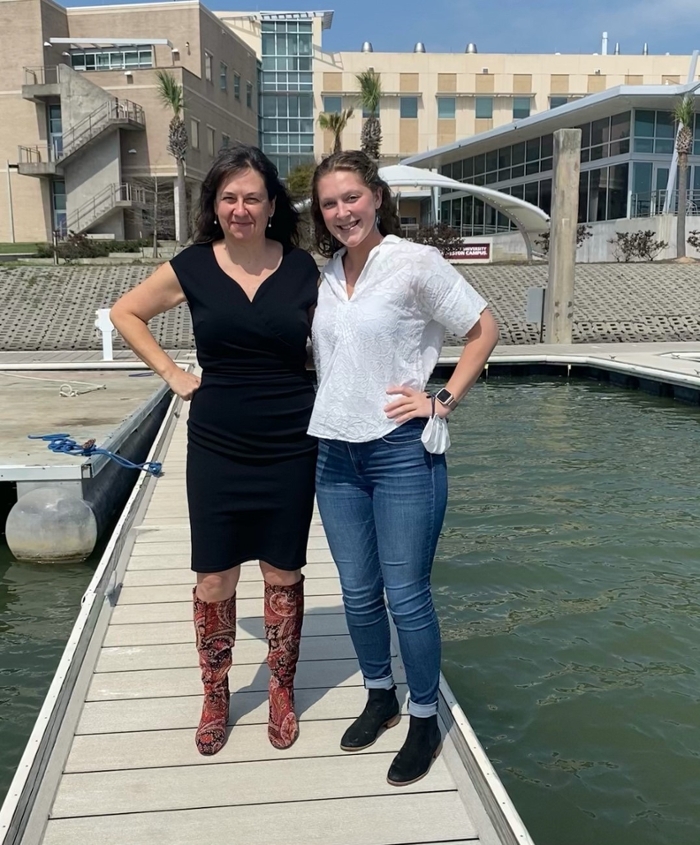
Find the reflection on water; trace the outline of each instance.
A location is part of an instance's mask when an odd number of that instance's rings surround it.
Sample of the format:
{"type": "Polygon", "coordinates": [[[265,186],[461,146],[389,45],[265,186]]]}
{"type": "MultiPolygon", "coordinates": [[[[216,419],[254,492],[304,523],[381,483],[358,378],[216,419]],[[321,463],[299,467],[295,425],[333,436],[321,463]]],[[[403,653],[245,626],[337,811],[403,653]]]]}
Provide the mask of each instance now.
{"type": "Polygon", "coordinates": [[[80,607],[80,600],[94,570],[94,562],[74,565],[41,565],[16,563],[4,545],[0,545],[0,803],[4,798],[57,666],[80,607]]]}
{"type": "Polygon", "coordinates": [[[538,845],[695,845],[700,839],[700,591],[699,564],[698,409],[592,383],[496,380],[478,385],[451,421],[450,504],[433,581],[444,638],[444,671],[538,845]]]}

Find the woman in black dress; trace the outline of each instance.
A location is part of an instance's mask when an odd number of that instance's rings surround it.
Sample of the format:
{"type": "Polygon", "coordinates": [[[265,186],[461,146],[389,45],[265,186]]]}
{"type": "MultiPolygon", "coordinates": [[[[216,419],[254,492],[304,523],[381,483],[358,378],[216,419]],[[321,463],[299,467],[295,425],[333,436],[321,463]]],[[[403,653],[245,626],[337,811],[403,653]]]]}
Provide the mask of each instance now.
{"type": "Polygon", "coordinates": [[[195,742],[201,754],[216,754],[225,742],[229,703],[228,675],[235,640],[236,594],[241,562],[259,559],[264,581],[264,614],[270,672],[268,737],[275,748],[288,748],[298,736],[293,687],[303,616],[303,568],[313,507],[316,440],[306,434],[314,398],[314,390],[305,368],[311,313],[317,298],[318,268],[309,254],[296,247],[298,217],[272,163],[258,148],[240,145],[221,151],[203,182],[195,242],[117,302],[111,312],[113,323],[133,350],[185,400],[192,400],[188,424],[187,490],[192,544],[192,568],[198,577],[194,595],[194,620],[205,699],[195,742]],[[160,347],[146,326],[151,318],[185,301],[190,306],[202,379],[182,371],[160,347]]]}

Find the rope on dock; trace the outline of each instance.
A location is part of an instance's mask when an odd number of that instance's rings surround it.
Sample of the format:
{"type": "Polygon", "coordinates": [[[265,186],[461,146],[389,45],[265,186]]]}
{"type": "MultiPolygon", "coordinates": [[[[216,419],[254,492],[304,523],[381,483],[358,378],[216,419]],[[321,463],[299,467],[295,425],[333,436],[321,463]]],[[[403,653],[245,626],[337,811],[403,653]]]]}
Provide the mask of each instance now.
{"type": "Polygon", "coordinates": [[[79,444],[67,434],[57,433],[58,434],[35,435],[28,435],[28,439],[46,441],[49,450],[55,453],[65,454],[73,456],[91,457],[101,455],[108,457],[124,468],[142,470],[156,477],[163,476],[162,462],[150,461],[139,464],[133,462],[118,454],[96,446],[96,441],[92,439],[87,441],[83,444],[79,444]]]}
{"type": "Polygon", "coordinates": [[[39,381],[51,382],[60,384],[59,393],[60,397],[73,397],[99,390],[107,389],[106,384],[101,384],[79,381],[66,382],[61,379],[54,379],[46,377],[41,377],[22,375],[15,372],[0,371],[0,376],[5,376],[13,379],[17,378],[21,379],[39,381]],[[82,385],[83,389],[75,387],[73,385],[82,385]]]}

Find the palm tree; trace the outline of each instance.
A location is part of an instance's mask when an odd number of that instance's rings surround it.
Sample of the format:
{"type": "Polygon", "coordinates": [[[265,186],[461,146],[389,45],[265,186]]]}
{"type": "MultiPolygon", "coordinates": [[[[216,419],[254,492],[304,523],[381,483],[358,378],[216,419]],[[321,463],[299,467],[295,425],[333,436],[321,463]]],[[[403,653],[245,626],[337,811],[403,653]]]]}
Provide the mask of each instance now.
{"type": "Polygon", "coordinates": [[[368,116],[363,126],[361,136],[361,150],[375,160],[379,159],[382,138],[380,121],[377,115],[382,94],[381,78],[373,69],[369,69],[356,75],[360,88],[359,102],[365,112],[368,116]]]}
{"type": "Polygon", "coordinates": [[[169,125],[168,142],[168,152],[176,159],[177,171],[176,187],[178,200],[177,205],[176,236],[179,244],[184,244],[188,236],[188,222],[185,175],[185,163],[188,147],[188,137],[186,127],[183,119],[184,107],[184,100],[183,87],[170,72],[159,70],[156,74],[158,82],[157,88],[160,101],[164,107],[172,111],[173,115],[169,125]]]}
{"type": "Polygon", "coordinates": [[[342,134],[354,112],[354,108],[349,108],[336,113],[322,113],[319,115],[318,122],[321,129],[329,131],[333,134],[333,146],[332,153],[342,152],[342,143],[341,138],[342,134]]]}
{"type": "Polygon", "coordinates": [[[673,116],[678,128],[676,136],[676,149],[678,160],[678,176],[677,180],[678,190],[676,254],[678,259],[686,256],[686,213],[688,174],[688,156],[692,153],[693,141],[694,98],[686,94],[677,104],[673,112],[673,116]]]}

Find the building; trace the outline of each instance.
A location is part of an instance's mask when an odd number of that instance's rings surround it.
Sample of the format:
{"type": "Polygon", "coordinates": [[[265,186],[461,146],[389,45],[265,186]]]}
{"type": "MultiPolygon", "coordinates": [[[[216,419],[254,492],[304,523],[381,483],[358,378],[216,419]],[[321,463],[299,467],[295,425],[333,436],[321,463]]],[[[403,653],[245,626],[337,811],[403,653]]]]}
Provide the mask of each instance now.
{"type": "Polygon", "coordinates": [[[255,51],[197,1],[64,8],[49,0],[0,0],[0,73],[3,79],[0,111],[0,241],[50,241],[52,231],[103,233],[121,239],[141,236],[152,224],[154,185],[160,185],[162,197],[172,190],[177,164],[166,148],[171,114],[159,101],[156,70],[167,70],[183,88],[185,124],[189,138],[186,166],[187,189],[196,200],[198,186],[218,150],[234,139],[252,143],[258,142],[258,63],[255,51]]]}
{"type": "MultiPolygon", "coordinates": [[[[583,252],[593,258],[611,258],[606,243],[616,230],[657,229],[661,238],[675,244],[675,213],[678,201],[674,178],[675,128],[671,112],[679,99],[700,89],[700,81],[682,85],[620,86],[543,113],[406,159],[406,164],[440,170],[441,174],[465,183],[480,184],[525,200],[551,213],[553,132],[562,128],[580,128],[582,132],[581,168],[579,198],[579,223],[591,224],[594,240],[583,252]]],[[[441,219],[459,230],[466,237],[482,237],[513,229],[508,220],[478,199],[445,192],[441,198],[441,219]]],[[[686,213],[695,219],[688,227],[700,229],[700,114],[695,117],[693,154],[689,158],[686,213]]]]}
{"type": "MultiPolygon", "coordinates": [[[[460,139],[488,137],[505,126],[523,128],[544,115],[571,115],[569,110],[619,86],[664,86],[669,92],[687,79],[689,56],[608,54],[605,43],[599,55],[530,55],[480,54],[472,44],[463,53],[430,53],[420,44],[404,53],[375,52],[367,42],[360,50],[331,53],[324,49],[323,37],[333,24],[333,11],[211,12],[195,0],[65,8],[50,0],[0,0],[0,70],[5,81],[0,101],[4,121],[0,125],[0,241],[49,240],[52,231],[75,231],[134,238],[152,229],[155,187],[171,189],[177,168],[166,148],[170,115],[158,99],[155,71],[167,69],[184,88],[184,122],[189,136],[186,170],[190,207],[213,156],[224,145],[235,140],[260,144],[284,176],[296,165],[317,160],[330,150],[332,138],[318,127],[318,114],[356,108],[342,137],[345,148],[359,148],[364,114],[357,106],[357,74],[371,67],[380,75],[383,89],[379,113],[383,135],[381,164],[390,164],[431,150],[448,148],[460,139]]],[[[420,222],[421,206],[418,200],[402,199],[402,219],[407,226],[420,222]]],[[[486,184],[502,184],[497,170],[483,173],[486,184]]],[[[533,164],[528,161],[523,166],[530,176],[533,164]]],[[[540,158],[547,160],[546,141],[540,158]]]]}

